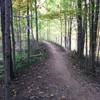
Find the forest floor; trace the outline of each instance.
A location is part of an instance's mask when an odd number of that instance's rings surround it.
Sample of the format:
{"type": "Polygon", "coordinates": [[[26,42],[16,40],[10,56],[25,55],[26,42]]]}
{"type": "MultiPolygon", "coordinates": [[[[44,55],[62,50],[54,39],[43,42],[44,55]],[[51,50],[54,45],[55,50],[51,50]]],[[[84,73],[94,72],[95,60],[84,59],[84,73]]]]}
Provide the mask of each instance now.
{"type": "Polygon", "coordinates": [[[93,82],[87,77],[82,74],[76,70],[70,59],[69,52],[64,49],[60,47],[55,44],[49,42],[45,42],[46,47],[48,51],[49,57],[37,65],[30,68],[23,73],[18,75],[16,79],[13,84],[12,89],[13,87],[12,96],[13,94],[12,100],[100,100],[100,90],[99,85],[94,82],[93,82]]]}

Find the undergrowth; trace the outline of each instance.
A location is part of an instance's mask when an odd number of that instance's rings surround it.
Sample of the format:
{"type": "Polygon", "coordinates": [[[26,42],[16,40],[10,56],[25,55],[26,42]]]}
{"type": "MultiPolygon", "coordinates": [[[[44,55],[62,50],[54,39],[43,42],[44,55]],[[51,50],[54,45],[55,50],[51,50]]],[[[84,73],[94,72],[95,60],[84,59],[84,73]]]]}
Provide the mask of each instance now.
{"type": "MultiPolygon", "coordinates": [[[[43,43],[39,43],[39,44],[38,48],[34,49],[34,51],[31,47],[30,56],[30,63],[28,63],[27,54],[27,50],[24,50],[24,52],[17,52],[16,55],[16,73],[21,71],[25,71],[23,70],[30,68],[28,67],[34,66],[34,65],[39,63],[40,61],[44,60],[48,57],[47,50],[44,44],[43,43]]],[[[0,68],[0,80],[3,80],[4,78],[4,68],[2,63],[2,66],[0,68]]]]}
{"type": "Polygon", "coordinates": [[[18,53],[16,56],[16,71],[21,71],[28,68],[33,65],[37,64],[42,60],[46,59],[48,54],[47,53],[46,49],[43,44],[40,44],[40,45],[37,49],[33,50],[31,50],[30,61],[30,63],[28,63],[27,54],[27,50],[26,52],[22,54],[23,53],[18,53]]]}

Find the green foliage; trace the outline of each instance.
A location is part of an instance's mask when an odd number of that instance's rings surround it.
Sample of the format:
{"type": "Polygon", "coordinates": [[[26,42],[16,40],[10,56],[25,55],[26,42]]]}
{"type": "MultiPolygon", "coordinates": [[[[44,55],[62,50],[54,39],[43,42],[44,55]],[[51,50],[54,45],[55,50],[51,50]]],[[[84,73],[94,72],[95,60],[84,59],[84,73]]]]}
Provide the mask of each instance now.
{"type": "Polygon", "coordinates": [[[26,54],[24,54],[18,53],[16,56],[16,70],[19,70],[24,68],[28,66],[27,59],[27,58],[26,54]]]}
{"type": "Polygon", "coordinates": [[[0,64],[0,80],[2,80],[4,76],[4,69],[3,65],[0,64]]]}
{"type": "Polygon", "coordinates": [[[26,53],[17,53],[16,56],[16,69],[17,71],[21,71],[28,68],[33,65],[37,64],[42,60],[44,60],[47,56],[47,54],[44,49],[40,50],[42,49],[40,48],[33,51],[32,49],[30,59],[30,63],[28,63],[27,56],[27,50],[26,53]]]}

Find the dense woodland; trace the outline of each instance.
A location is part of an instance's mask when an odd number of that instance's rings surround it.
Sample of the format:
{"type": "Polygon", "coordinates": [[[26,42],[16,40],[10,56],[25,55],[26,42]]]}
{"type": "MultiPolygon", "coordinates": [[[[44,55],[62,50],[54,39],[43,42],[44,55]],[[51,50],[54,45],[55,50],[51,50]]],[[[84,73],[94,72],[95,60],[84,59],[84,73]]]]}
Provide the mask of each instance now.
{"type": "Polygon", "coordinates": [[[9,89],[10,84],[14,79],[16,77],[16,73],[19,68],[23,65],[21,60],[25,59],[26,63],[25,61],[26,66],[28,66],[32,64],[32,59],[34,58],[33,53],[34,55],[33,51],[39,48],[39,42],[44,41],[52,41],[57,43],[64,47],[69,51],[74,51],[78,56],[80,60],[85,59],[86,66],[89,67],[88,69],[95,77],[96,73],[96,68],[99,67],[100,63],[100,12],[99,14],[100,6],[100,0],[0,0],[0,30],[1,28],[0,35],[0,76],[1,80],[4,79],[5,89],[5,100],[10,100],[9,89]],[[87,62],[89,62],[89,66],[88,64],[87,62]]]}

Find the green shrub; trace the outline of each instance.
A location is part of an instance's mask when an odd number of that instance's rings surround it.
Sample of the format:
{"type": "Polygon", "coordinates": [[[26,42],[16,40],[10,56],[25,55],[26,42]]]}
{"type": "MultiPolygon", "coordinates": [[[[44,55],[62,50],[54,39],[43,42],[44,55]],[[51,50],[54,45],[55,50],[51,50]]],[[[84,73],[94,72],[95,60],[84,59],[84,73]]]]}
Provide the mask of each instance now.
{"type": "Polygon", "coordinates": [[[28,65],[27,59],[27,55],[25,54],[17,53],[16,56],[16,70],[21,70],[27,67],[28,65]]]}
{"type": "Polygon", "coordinates": [[[16,56],[16,70],[19,71],[23,70],[30,67],[32,65],[37,64],[42,60],[46,59],[47,57],[47,52],[46,54],[45,49],[38,48],[40,49],[37,49],[31,52],[30,59],[30,63],[28,63],[27,56],[27,51],[24,52],[26,53],[17,53],[16,56]]]}

